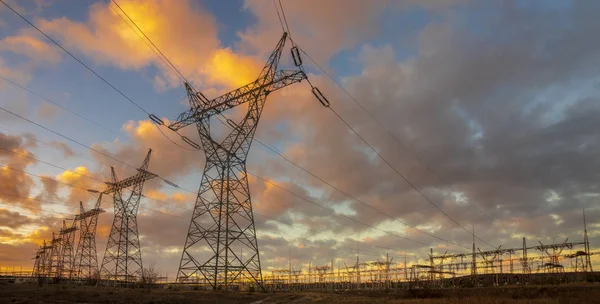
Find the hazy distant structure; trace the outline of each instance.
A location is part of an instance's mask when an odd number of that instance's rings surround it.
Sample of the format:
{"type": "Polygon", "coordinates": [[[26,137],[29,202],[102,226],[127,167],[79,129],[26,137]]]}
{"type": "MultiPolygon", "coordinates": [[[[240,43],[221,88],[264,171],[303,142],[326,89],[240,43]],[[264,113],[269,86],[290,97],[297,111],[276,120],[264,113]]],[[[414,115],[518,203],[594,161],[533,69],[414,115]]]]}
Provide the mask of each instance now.
{"type": "Polygon", "coordinates": [[[105,212],[100,206],[102,198],[102,194],[101,192],[93,209],[86,211],[85,210],[81,201],[80,204],[80,212],[74,219],[79,222],[80,236],[77,247],[74,264],[75,264],[74,277],[81,279],[90,279],[95,278],[99,271],[98,266],[96,246],[96,231],[99,214],[105,212]]]}
{"type": "MultiPolygon", "coordinates": [[[[192,89],[189,84],[185,84],[191,109],[180,114],[174,122],[168,126],[173,132],[192,124],[196,125],[206,157],[205,168],[185,243],[176,280],[181,283],[192,283],[199,282],[210,285],[214,288],[222,287],[226,289],[232,284],[248,280],[262,287],[262,274],[246,166],[246,161],[260,117],[268,95],[272,92],[308,78],[303,70],[298,48],[292,46],[292,56],[297,69],[291,70],[276,70],[288,35],[284,33],[256,80],[244,86],[211,100],[207,99],[203,94],[192,89]],[[247,104],[247,111],[239,123],[226,118],[227,123],[232,129],[222,142],[213,137],[210,126],[210,118],[232,108],[247,104]],[[209,247],[208,252],[201,249],[209,247]]],[[[313,86],[313,93],[325,107],[330,105],[317,88],[313,86]]],[[[182,137],[185,141],[199,150],[201,146],[193,142],[186,137],[182,137]]],[[[162,124],[155,116],[154,122],[162,124]]]]}
{"type": "Polygon", "coordinates": [[[107,187],[101,194],[112,194],[114,203],[114,217],[108,241],[101,268],[101,278],[107,283],[119,281],[122,282],[133,282],[139,280],[142,275],[142,258],[138,232],[137,215],[144,182],[158,176],[148,171],[149,162],[152,150],[150,148],[137,174],[122,180],[117,178],[114,168],[111,166],[112,182],[106,182],[107,187]],[[132,188],[128,198],[124,200],[122,193],[125,188],[132,188]]]}

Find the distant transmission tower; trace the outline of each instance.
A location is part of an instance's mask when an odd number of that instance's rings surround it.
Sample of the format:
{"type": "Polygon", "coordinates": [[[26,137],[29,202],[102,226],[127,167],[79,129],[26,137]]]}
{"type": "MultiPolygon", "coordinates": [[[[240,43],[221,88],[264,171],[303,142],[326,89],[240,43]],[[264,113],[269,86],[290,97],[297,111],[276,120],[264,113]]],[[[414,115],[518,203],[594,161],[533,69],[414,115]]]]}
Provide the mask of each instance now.
{"type": "Polygon", "coordinates": [[[142,258],[138,232],[137,217],[138,209],[142,193],[144,182],[157,176],[151,172],[147,171],[152,150],[150,149],[136,175],[127,178],[123,180],[118,180],[114,168],[111,167],[112,177],[112,182],[107,182],[107,187],[101,194],[112,194],[114,202],[114,218],[102,264],[101,271],[102,278],[109,281],[114,281],[133,282],[140,278],[142,274],[142,258]],[[131,187],[131,193],[127,199],[123,201],[122,194],[122,190],[131,187]]]}
{"type": "MultiPolygon", "coordinates": [[[[206,164],[182,255],[177,277],[177,281],[181,283],[202,282],[210,285],[215,289],[222,285],[226,290],[231,283],[250,282],[262,286],[262,274],[246,166],[247,157],[267,96],[272,92],[306,79],[297,47],[292,47],[292,56],[298,70],[277,70],[282,51],[288,34],[284,33],[256,80],[249,84],[211,100],[207,99],[202,93],[194,91],[189,84],[185,84],[191,109],[183,113],[168,127],[174,131],[195,123],[206,155],[206,164]],[[246,114],[240,122],[226,121],[233,129],[220,143],[211,136],[210,117],[244,104],[249,104],[246,114]]],[[[312,91],[326,107],[329,103],[315,86],[312,91]]],[[[186,137],[181,137],[189,144],[197,148],[201,147],[186,137]]],[[[157,124],[163,124],[155,115],[150,116],[157,124]]]]}
{"type": "Polygon", "coordinates": [[[49,272],[49,264],[52,246],[47,244],[45,239],[42,246],[38,249],[36,253],[33,271],[33,276],[38,278],[47,277],[49,272]]]}
{"type": "Polygon", "coordinates": [[[73,275],[74,265],[74,248],[75,232],[77,229],[75,220],[73,220],[71,226],[67,226],[66,222],[67,221],[63,220],[63,225],[60,231],[59,235],[62,241],[61,244],[59,268],[57,271],[58,277],[70,279],[73,275]]]}
{"type": "Polygon", "coordinates": [[[61,256],[62,256],[61,252],[62,246],[61,247],[62,240],[61,236],[56,237],[54,232],[53,232],[51,244],[50,243],[51,249],[50,254],[48,259],[46,265],[47,276],[53,278],[58,278],[61,270],[61,261],[62,263],[61,256]]]}
{"type": "Polygon", "coordinates": [[[80,236],[77,248],[75,263],[75,271],[74,276],[80,279],[89,279],[96,278],[99,272],[98,267],[96,244],[96,231],[98,220],[98,215],[105,211],[99,207],[102,199],[102,194],[100,194],[96,203],[93,209],[86,211],[85,210],[81,201],[80,204],[80,213],[75,218],[75,220],[79,221],[80,232],[80,236]]]}

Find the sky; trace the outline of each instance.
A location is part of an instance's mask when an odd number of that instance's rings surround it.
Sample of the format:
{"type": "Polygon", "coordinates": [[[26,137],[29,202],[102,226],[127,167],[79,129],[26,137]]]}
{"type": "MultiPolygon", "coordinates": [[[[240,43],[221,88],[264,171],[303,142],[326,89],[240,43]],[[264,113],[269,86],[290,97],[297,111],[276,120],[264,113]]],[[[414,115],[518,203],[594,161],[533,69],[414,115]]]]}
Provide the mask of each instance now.
{"type": "MultiPolygon", "coordinates": [[[[600,242],[599,172],[600,44],[596,38],[600,23],[595,13],[600,7],[596,1],[480,1],[458,0],[405,1],[317,0],[300,1],[282,0],[292,38],[311,58],[303,57],[309,80],[331,101],[331,109],[321,106],[305,81],[270,94],[247,163],[263,271],[287,267],[289,261],[297,269],[311,265],[355,263],[357,251],[362,261],[408,256],[411,263],[425,260],[430,247],[437,253],[470,251],[474,229],[477,247],[483,249],[520,247],[525,236],[530,244],[583,240],[582,212],[585,207],[592,249],[600,242]],[[338,113],[352,129],[334,114],[338,113]]],[[[144,110],[170,122],[189,107],[182,79],[160,58],[113,4],[103,1],[12,1],[6,2],[93,70],[97,76],[5,7],[0,4],[0,108],[0,183],[0,267],[32,268],[35,249],[79,209],[79,201],[90,209],[97,197],[83,189],[102,189],[113,165],[119,177],[133,175],[149,148],[153,149],[149,170],[181,187],[174,188],[158,178],[145,184],[138,221],[144,263],[156,263],[158,269],[173,279],[178,266],[204,164],[204,154],[186,145],[177,135],[165,129],[161,135],[144,110]]],[[[283,32],[273,3],[267,0],[197,1],[118,1],[120,5],[193,87],[211,99],[254,80],[283,32]]],[[[103,200],[96,248],[101,262],[112,219],[112,200],[103,200]]],[[[280,67],[293,67],[288,43],[280,67]]],[[[181,133],[198,142],[198,134],[191,126],[181,133]]],[[[243,110],[232,110],[224,115],[238,118],[243,110]]],[[[212,122],[217,132],[224,127],[212,122]]]]}

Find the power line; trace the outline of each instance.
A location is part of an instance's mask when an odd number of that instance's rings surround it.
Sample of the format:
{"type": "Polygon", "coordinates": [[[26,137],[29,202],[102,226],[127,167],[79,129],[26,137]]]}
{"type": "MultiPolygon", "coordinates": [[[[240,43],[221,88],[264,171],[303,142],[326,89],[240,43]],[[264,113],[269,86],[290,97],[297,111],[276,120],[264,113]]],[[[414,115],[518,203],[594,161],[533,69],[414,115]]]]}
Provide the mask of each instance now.
{"type": "Polygon", "coordinates": [[[257,142],[272,152],[280,156],[296,167],[313,177],[324,183],[333,189],[337,191],[347,197],[367,207],[392,220],[410,228],[414,229],[419,232],[434,238],[441,241],[457,246],[469,249],[466,247],[461,245],[427,232],[413,225],[404,222],[397,219],[385,212],[369,204],[346,192],[337,187],[330,183],[308,170],[302,167],[296,163],[284,154],[269,146],[257,139],[255,139],[257,142]]]}
{"type": "Polygon", "coordinates": [[[131,22],[139,31],[154,47],[163,57],[166,61],[176,72],[185,82],[189,83],[185,77],[177,68],[163,53],[146,34],[138,26],[130,17],[121,7],[117,2],[116,0],[112,0],[112,1],[118,8],[131,22]]]}
{"type": "Polygon", "coordinates": [[[14,9],[3,0],[0,0],[3,4],[22,19],[52,42],[54,44],[87,69],[118,93],[125,98],[139,109],[148,115],[150,115],[150,113],[118,89],[111,83],[95,71],[72,53],[51,37],[14,9]]]}
{"type": "MultiPolygon", "coordinates": [[[[378,119],[369,111],[353,96],[334,78],[320,65],[309,55],[302,49],[299,50],[308,57],[319,69],[323,73],[356,104],[358,105],[360,109],[364,112],[378,124],[383,130],[406,150],[414,158],[441,182],[447,182],[436,172],[420,157],[405,143],[387,128],[383,124],[379,119],[378,119]]],[[[478,211],[491,220],[494,221],[496,220],[492,217],[477,205],[473,204],[468,200],[467,201],[470,205],[478,209],[478,211]]],[[[453,190],[455,190],[452,184],[448,183],[453,190]]]]}
{"type": "MultiPolygon", "coordinates": [[[[427,244],[420,241],[415,240],[387,231],[378,228],[372,225],[367,224],[342,214],[337,214],[333,209],[325,207],[313,201],[302,199],[313,204],[320,207],[330,211],[337,216],[341,216],[361,224],[365,226],[400,238],[418,243],[426,246],[427,244]]],[[[63,170],[71,172],[75,174],[89,178],[101,183],[104,182],[98,179],[55,165],[51,163],[40,160],[33,157],[10,150],[0,146],[0,149],[14,153],[40,162],[63,170]]],[[[15,114],[16,116],[34,124],[62,137],[75,142],[77,142],[68,137],[57,132],[42,126],[22,116],[15,114]]],[[[257,175],[255,175],[250,172],[247,173],[250,174],[262,180],[278,187],[285,190],[288,190],[257,175]]],[[[80,143],[79,144],[90,149],[92,148],[80,143]]],[[[304,197],[299,196],[292,192],[289,192],[300,198],[304,197]]],[[[126,165],[127,164],[119,160],[118,161],[126,165]]],[[[465,248],[469,249],[464,246],[456,245],[465,248]]],[[[14,114],[13,112],[7,111],[10,113],[14,114]]],[[[188,192],[193,193],[189,189],[188,192]]],[[[0,109],[4,109],[1,106],[0,109]]],[[[448,241],[450,244],[454,244],[448,241]]]]}
{"type": "MultiPolygon", "coordinates": [[[[56,179],[47,176],[43,176],[32,173],[22,170],[18,169],[8,166],[4,166],[0,168],[5,168],[10,170],[37,177],[38,178],[67,186],[73,188],[82,190],[87,191],[88,189],[72,184],[60,181],[56,179]]],[[[192,210],[175,205],[172,205],[160,200],[158,200],[144,196],[144,197],[154,201],[158,202],[190,212],[194,210],[192,210]]],[[[174,215],[150,208],[141,206],[141,208],[157,212],[176,217],[184,219],[183,217],[174,215]]],[[[366,245],[396,251],[401,251],[401,250],[385,247],[360,242],[366,245]]],[[[270,220],[276,221],[280,223],[280,221],[274,218],[261,214],[257,212],[253,212],[256,214],[270,220]]],[[[308,231],[311,229],[297,225],[291,224],[287,224],[287,225],[299,228],[308,231]]],[[[73,206],[64,204],[49,202],[50,203],[71,207],[73,206]]],[[[337,237],[333,235],[324,233],[320,233],[320,234],[337,237]]],[[[306,241],[311,236],[305,237],[306,241]]],[[[112,201],[108,202],[112,204],[112,201]]],[[[91,177],[84,175],[85,176],[91,178],[91,177]]]]}
{"type": "Polygon", "coordinates": [[[0,105],[0,109],[19,118],[37,126],[45,130],[63,138],[75,143],[90,150],[120,163],[126,166],[130,167],[135,168],[135,167],[115,158],[112,156],[103,152],[86,145],[76,140],[57,132],[35,122],[31,120],[9,110],[1,106],[0,105]]]}
{"type": "Polygon", "coordinates": [[[273,0],[273,3],[276,9],[277,15],[283,32],[286,32],[286,28],[285,30],[284,25],[280,14],[279,9],[277,6],[277,5],[275,1],[277,0],[273,0]]]}
{"type": "MultiPolygon", "coordinates": [[[[93,73],[100,78],[127,99],[136,105],[149,116],[150,114],[119,90],[84,63],[67,50],[55,40],[50,37],[38,28],[28,20],[10,7],[4,1],[0,0],[5,5],[20,17],[45,36],[60,48],[93,73]]],[[[134,168],[134,167],[111,156],[102,152],[85,145],[79,142],[49,129],[6,109],[0,107],[1,109],[10,113],[42,128],[64,138],[72,141],[93,151],[101,154],[125,165],[134,168]]],[[[129,19],[135,26],[150,42],[178,74],[184,79],[185,78],[160,50],[126,13],[125,11],[121,9],[115,1],[113,1],[129,19]]],[[[161,133],[175,144],[179,146],[178,144],[166,136],[159,127],[161,133]]],[[[285,22],[287,28],[287,20],[284,11],[283,13],[285,22]]]]}
{"type": "MultiPolygon", "coordinates": [[[[97,178],[71,170],[49,162],[41,160],[37,158],[29,156],[29,155],[13,151],[4,147],[0,146],[0,150],[2,150],[36,161],[50,166],[59,169],[69,172],[73,174],[93,180],[104,185],[105,182],[97,178]]],[[[53,181],[72,187],[87,191],[89,189],[82,188],[71,184],[65,183],[49,177],[40,176],[32,173],[6,166],[6,168],[26,174],[53,181]]],[[[189,210],[179,206],[171,204],[167,202],[146,196],[147,195],[142,195],[144,198],[173,207],[178,208],[189,211],[189,210]]]]}
{"type": "Polygon", "coordinates": [[[329,107],[334,114],[358,137],[382,160],[398,175],[411,187],[421,196],[445,216],[458,226],[468,233],[473,236],[480,241],[492,247],[495,247],[483,239],[478,237],[472,232],[467,229],[463,226],[457,221],[444,211],[428,197],[418,188],[409,180],[386,160],[386,159],[382,157],[380,153],[375,150],[373,146],[368,143],[356,130],[333,109],[333,107],[329,107]]]}
{"type": "Polygon", "coordinates": [[[293,40],[291,38],[291,33],[288,24],[286,16],[285,11],[282,5],[281,0],[278,0],[279,4],[280,8],[281,6],[281,10],[283,17],[283,21],[284,19],[286,30],[287,28],[287,32],[289,35],[290,39],[290,41],[291,39],[293,44],[293,40]]]}
{"type": "MultiPolygon", "coordinates": [[[[324,206],[297,194],[277,184],[252,173],[247,173],[257,178],[301,199],[307,202],[329,211],[336,216],[340,216],[370,228],[384,233],[427,246],[428,244],[409,238],[387,231],[380,229],[376,227],[357,220],[345,215],[336,213],[333,209],[325,207],[324,206]]],[[[47,162],[28,155],[13,151],[0,146],[0,149],[31,159],[62,170],[88,178],[100,183],[103,183],[103,181],[93,177],[47,162]]],[[[166,202],[143,195],[145,198],[174,207],[182,209],[183,210],[192,211],[179,206],[170,204],[166,202]]],[[[467,249],[467,247],[459,245],[443,239],[439,239],[445,242],[467,249]]],[[[183,188],[180,188],[192,193],[196,194],[193,191],[183,188]]]]}
{"type": "MultiPolygon", "coordinates": [[[[328,183],[311,172],[301,167],[279,152],[257,139],[255,140],[270,150],[280,156],[293,165],[308,173],[314,177],[327,184],[341,193],[350,198],[377,211],[379,213],[399,223],[439,240],[458,246],[465,248],[465,247],[426,232],[413,225],[410,225],[392,217],[386,213],[342,191],[338,188],[328,183]]],[[[162,61],[166,60],[175,71],[180,75],[183,80],[187,82],[185,78],[160,49],[144,32],[114,0],[113,1],[117,6],[135,27],[138,31],[136,31],[134,29],[123,17],[123,19],[138,36],[142,40],[146,41],[140,36],[138,32],[139,31],[151,44],[154,48],[153,50],[147,42],[146,44],[147,46],[152,49],[157,56],[156,50],[162,57],[162,61]]],[[[279,1],[286,27],[289,34],[289,27],[287,23],[287,19],[280,0],[279,1]]],[[[217,118],[220,122],[227,127],[232,128],[218,117],[217,118]]],[[[290,34],[290,39],[294,45],[294,43],[290,34]]],[[[278,15],[280,14],[275,4],[278,15]]],[[[221,114],[220,115],[227,120],[228,119],[221,114]]]]}
{"type": "MultiPolygon", "coordinates": [[[[494,246],[478,237],[459,223],[430,199],[420,190],[402,174],[394,167],[373,148],[360,134],[331,107],[329,108],[337,117],[375,153],[381,159],[394,171],[409,185],[415,190],[432,205],[438,210],[446,217],[456,224],[459,227],[474,237],[490,246],[494,247],[494,246]]],[[[281,0],[278,0],[281,8],[283,17],[288,33],[290,32],[286,17],[285,12],[281,3],[281,0]]],[[[330,75],[315,62],[304,50],[300,48],[300,50],[328,76],[333,79],[330,75]]],[[[290,38],[293,44],[293,40],[290,33],[290,38]]],[[[344,90],[348,95],[348,92],[344,90]]]]}

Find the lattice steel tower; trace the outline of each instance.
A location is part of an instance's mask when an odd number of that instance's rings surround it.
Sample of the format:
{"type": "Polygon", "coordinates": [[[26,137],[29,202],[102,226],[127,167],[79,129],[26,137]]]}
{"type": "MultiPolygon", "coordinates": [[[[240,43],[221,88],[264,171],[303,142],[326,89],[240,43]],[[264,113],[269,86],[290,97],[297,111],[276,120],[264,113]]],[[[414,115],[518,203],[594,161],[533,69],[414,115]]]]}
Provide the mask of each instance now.
{"type": "Polygon", "coordinates": [[[98,220],[98,215],[105,211],[100,208],[102,198],[102,194],[101,192],[93,209],[86,211],[85,210],[81,201],[80,204],[80,213],[76,215],[75,220],[79,221],[80,232],[80,236],[77,248],[75,262],[75,269],[74,276],[81,279],[88,279],[97,278],[99,272],[98,267],[96,244],[96,231],[98,220]]]}
{"type": "Polygon", "coordinates": [[[49,258],[47,264],[47,277],[57,278],[59,277],[61,268],[61,261],[62,237],[60,234],[57,238],[54,231],[52,235],[52,240],[50,244],[51,248],[49,258]]]}
{"type": "Polygon", "coordinates": [[[71,279],[74,273],[74,250],[75,232],[77,229],[75,220],[73,220],[70,226],[67,226],[66,222],[67,221],[63,220],[63,224],[59,234],[62,241],[61,246],[61,255],[59,264],[58,277],[71,279]]]}
{"type": "MultiPolygon", "coordinates": [[[[175,131],[195,123],[206,155],[206,163],[184,247],[176,281],[183,283],[201,282],[210,285],[215,289],[221,286],[227,289],[230,284],[246,281],[262,286],[262,274],[246,166],[247,157],[267,96],[274,91],[306,79],[306,75],[302,69],[297,46],[292,49],[292,55],[298,70],[277,70],[282,51],[288,34],[284,33],[256,80],[249,84],[211,100],[207,99],[202,93],[194,91],[189,84],[185,84],[191,109],[179,115],[169,128],[175,131]],[[246,114],[238,123],[228,119],[227,123],[232,127],[232,131],[220,142],[211,136],[210,117],[243,104],[249,105],[246,114]]],[[[312,92],[319,97],[323,97],[315,87],[312,92]]],[[[185,141],[198,148],[200,146],[183,137],[185,141]]],[[[162,124],[154,117],[154,121],[162,124]]]]}
{"type": "Polygon", "coordinates": [[[112,194],[114,203],[114,218],[101,268],[101,273],[102,279],[110,281],[117,281],[132,282],[138,280],[142,275],[142,258],[138,232],[137,215],[144,182],[157,176],[151,172],[147,171],[152,150],[150,149],[136,175],[127,178],[123,180],[118,180],[114,168],[111,167],[112,177],[112,182],[106,182],[107,187],[101,194],[112,194]],[[122,190],[131,187],[131,193],[127,199],[123,201],[122,190]]]}

